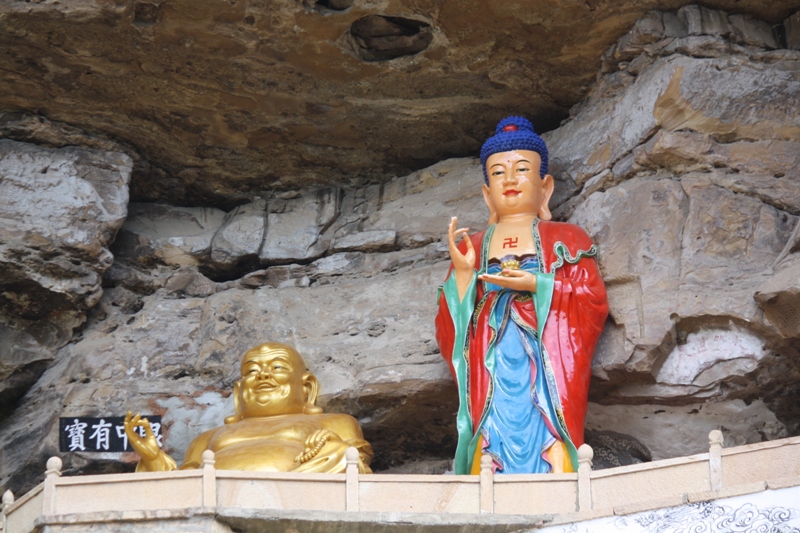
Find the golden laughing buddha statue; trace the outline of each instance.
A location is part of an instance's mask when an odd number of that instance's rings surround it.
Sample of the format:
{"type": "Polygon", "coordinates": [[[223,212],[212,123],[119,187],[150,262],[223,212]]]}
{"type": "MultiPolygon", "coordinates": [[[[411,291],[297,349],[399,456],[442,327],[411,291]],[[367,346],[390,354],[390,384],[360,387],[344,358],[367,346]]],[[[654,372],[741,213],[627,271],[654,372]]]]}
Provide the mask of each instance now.
{"type": "MultiPolygon", "coordinates": [[[[293,348],[279,343],[266,343],[246,351],[241,360],[241,377],[234,385],[235,414],[225,419],[225,425],[206,431],[194,439],[187,450],[181,469],[200,468],[204,450],[214,451],[217,469],[280,472],[343,473],[346,467],[345,452],[351,445],[359,451],[358,469],[362,473],[371,473],[369,466],[373,453],[370,444],[365,441],[359,424],[352,416],[341,414],[323,414],[322,409],[314,405],[318,394],[318,382],[314,375],[307,372],[303,359],[293,348]]],[[[175,470],[177,463],[160,449],[148,421],[129,412],[124,420],[125,430],[131,445],[141,458],[137,466],[136,472],[175,470]],[[136,430],[137,426],[144,428],[144,438],[136,430]]]]}

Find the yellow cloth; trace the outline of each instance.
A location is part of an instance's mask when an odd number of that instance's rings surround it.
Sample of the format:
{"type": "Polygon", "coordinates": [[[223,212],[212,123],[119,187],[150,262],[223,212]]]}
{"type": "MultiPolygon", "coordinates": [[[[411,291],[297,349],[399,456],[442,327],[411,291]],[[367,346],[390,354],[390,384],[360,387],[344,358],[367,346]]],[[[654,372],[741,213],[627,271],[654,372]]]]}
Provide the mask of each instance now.
{"type": "Polygon", "coordinates": [[[557,440],[547,451],[549,461],[553,467],[553,473],[565,473],[574,472],[565,444],[561,441],[557,440]]]}
{"type": "Polygon", "coordinates": [[[481,461],[483,446],[483,439],[481,436],[478,440],[473,459],[471,471],[471,475],[476,475],[480,474],[481,461]]]}

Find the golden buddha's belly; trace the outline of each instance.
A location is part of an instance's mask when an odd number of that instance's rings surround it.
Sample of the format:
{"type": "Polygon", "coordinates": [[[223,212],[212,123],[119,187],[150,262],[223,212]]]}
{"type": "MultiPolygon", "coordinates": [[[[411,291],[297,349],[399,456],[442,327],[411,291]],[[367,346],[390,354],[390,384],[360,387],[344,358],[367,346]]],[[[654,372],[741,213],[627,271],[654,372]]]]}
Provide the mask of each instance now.
{"type": "Polygon", "coordinates": [[[282,417],[273,420],[247,419],[221,428],[212,439],[208,447],[215,452],[216,468],[232,470],[267,471],[288,471],[294,466],[294,459],[304,451],[304,441],[316,429],[315,425],[307,423],[302,417],[282,417]]]}
{"type": "Polygon", "coordinates": [[[289,471],[294,465],[294,461],[297,456],[303,453],[305,447],[300,442],[284,440],[279,438],[262,437],[240,441],[229,441],[222,447],[215,449],[216,468],[228,470],[267,471],[289,471]]]}

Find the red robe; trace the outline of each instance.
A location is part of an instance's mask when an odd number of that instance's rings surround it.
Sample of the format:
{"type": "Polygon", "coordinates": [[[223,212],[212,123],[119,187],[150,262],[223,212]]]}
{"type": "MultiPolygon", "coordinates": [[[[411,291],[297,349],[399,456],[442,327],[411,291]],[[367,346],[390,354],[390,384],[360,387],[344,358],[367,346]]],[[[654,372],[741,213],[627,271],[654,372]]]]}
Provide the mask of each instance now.
{"type": "MultiPolygon", "coordinates": [[[[584,423],[587,407],[592,355],[607,318],[608,310],[605,287],[593,256],[597,251],[588,235],[580,227],[566,223],[539,221],[532,228],[542,274],[554,273],[552,297],[541,341],[549,379],[554,380],[558,393],[552,400],[557,407],[558,429],[568,447],[574,468],[577,469],[575,451],[584,441],[584,423]]],[[[487,309],[491,307],[488,299],[481,308],[474,310],[466,333],[469,352],[464,383],[468,389],[459,396],[467,399],[472,435],[477,434],[485,410],[492,377],[483,363],[487,348],[495,334],[488,322],[487,309]]],[[[436,318],[436,336],[443,357],[448,363],[455,380],[459,383],[453,360],[457,335],[454,321],[443,291],[439,299],[439,311],[436,318]]],[[[513,302],[514,309],[525,322],[538,329],[533,299],[513,302]]],[[[475,269],[479,275],[485,266],[484,231],[471,236],[476,253],[475,269]]],[[[475,306],[485,297],[484,283],[477,282],[474,300],[475,306]]],[[[462,242],[459,248],[463,253],[467,246],[462,242]]],[[[491,293],[487,298],[492,299],[498,293],[491,293]]],[[[459,433],[466,432],[463,426],[459,433]]]]}

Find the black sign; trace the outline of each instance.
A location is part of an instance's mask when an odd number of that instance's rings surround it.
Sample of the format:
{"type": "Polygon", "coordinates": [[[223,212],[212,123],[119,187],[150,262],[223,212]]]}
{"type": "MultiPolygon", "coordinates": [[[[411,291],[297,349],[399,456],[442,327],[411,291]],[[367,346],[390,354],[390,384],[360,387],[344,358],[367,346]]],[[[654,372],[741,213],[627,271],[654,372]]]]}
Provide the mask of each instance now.
{"type": "MultiPolygon", "coordinates": [[[[115,452],[132,451],[123,425],[124,417],[108,417],[100,418],[78,417],[62,417],[59,421],[59,439],[61,452],[115,452]]],[[[146,416],[157,439],[159,447],[162,447],[161,416],[146,416]]],[[[146,435],[143,427],[137,427],[136,431],[141,435],[146,435]]]]}

